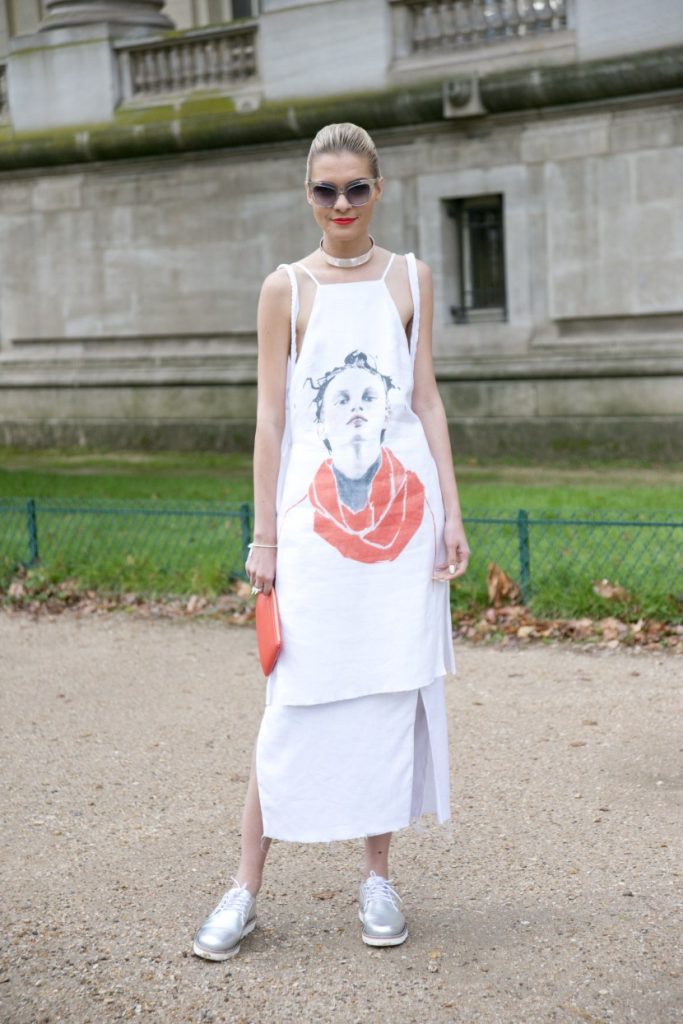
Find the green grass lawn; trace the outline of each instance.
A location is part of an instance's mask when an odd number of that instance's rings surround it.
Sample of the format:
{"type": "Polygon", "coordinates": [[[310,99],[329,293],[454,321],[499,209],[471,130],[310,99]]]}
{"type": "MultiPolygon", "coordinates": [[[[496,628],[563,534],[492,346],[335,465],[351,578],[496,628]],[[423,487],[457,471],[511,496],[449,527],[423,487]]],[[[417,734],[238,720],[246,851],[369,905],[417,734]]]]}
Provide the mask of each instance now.
{"type": "MultiPolygon", "coordinates": [[[[26,452],[0,448],[0,497],[75,497],[218,501],[250,501],[252,497],[251,459],[249,455],[204,453],[148,453],[61,451],[26,452]]],[[[617,463],[596,463],[540,465],[476,463],[471,460],[455,464],[465,515],[484,509],[534,508],[563,513],[574,510],[638,512],[683,511],[683,465],[655,467],[617,463]]]]}
{"type": "MultiPolygon", "coordinates": [[[[0,449],[0,500],[3,504],[0,543],[0,587],[6,586],[18,563],[29,559],[27,498],[36,498],[40,575],[55,580],[74,575],[85,586],[107,590],[130,590],[147,593],[218,593],[227,586],[231,572],[241,571],[245,524],[239,518],[239,505],[252,499],[251,458],[245,455],[200,453],[122,453],[71,451],[22,452],[0,449]],[[50,510],[49,501],[69,506],[50,510]],[[22,499],[9,507],[7,499],[22,499]]],[[[503,518],[505,523],[472,522],[467,525],[473,556],[470,573],[452,589],[454,607],[486,605],[486,569],[493,561],[519,582],[521,577],[518,527],[515,521],[519,508],[529,511],[532,521],[529,529],[531,608],[541,614],[569,616],[617,614],[631,618],[643,615],[680,619],[683,587],[683,528],[629,526],[629,519],[683,522],[683,466],[652,467],[614,463],[553,466],[464,462],[456,467],[465,518],[503,518]],[[593,593],[592,582],[604,577],[626,589],[631,599],[616,606],[593,593]],[[544,513],[554,517],[590,520],[561,526],[534,523],[544,513]],[[594,519],[615,520],[612,526],[594,526],[594,519]]]]}
{"type": "Polygon", "coordinates": [[[250,501],[252,497],[251,457],[244,455],[200,453],[120,453],[69,451],[20,452],[10,449],[0,449],[0,497],[74,497],[198,501],[250,501]]]}

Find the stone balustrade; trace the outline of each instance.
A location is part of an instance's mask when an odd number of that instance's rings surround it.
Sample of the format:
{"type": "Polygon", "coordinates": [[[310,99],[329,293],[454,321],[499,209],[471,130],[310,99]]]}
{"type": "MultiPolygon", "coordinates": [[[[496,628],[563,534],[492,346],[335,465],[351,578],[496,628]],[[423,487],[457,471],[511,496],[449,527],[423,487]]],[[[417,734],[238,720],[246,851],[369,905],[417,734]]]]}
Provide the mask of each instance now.
{"type": "Polygon", "coordinates": [[[221,89],[250,84],[256,81],[257,73],[256,42],[257,23],[242,23],[234,26],[226,25],[140,41],[127,39],[116,44],[124,102],[141,98],[150,98],[199,89],[221,89]]]}
{"type": "Polygon", "coordinates": [[[566,0],[452,0],[438,3],[425,0],[391,0],[395,15],[403,15],[404,26],[398,56],[472,47],[565,29],[567,25],[566,0]]]}

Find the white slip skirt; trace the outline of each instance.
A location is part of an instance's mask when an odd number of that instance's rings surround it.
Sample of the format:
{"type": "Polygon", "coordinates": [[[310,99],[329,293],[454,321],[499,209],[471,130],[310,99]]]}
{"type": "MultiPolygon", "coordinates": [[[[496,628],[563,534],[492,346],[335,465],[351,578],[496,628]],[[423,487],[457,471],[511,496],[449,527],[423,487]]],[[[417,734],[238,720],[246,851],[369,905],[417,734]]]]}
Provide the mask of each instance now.
{"type": "Polygon", "coordinates": [[[307,706],[267,705],[258,735],[256,769],[263,821],[263,837],[298,842],[326,842],[394,832],[432,813],[441,824],[450,818],[448,746],[443,679],[416,690],[373,694],[352,699],[307,706]]]}

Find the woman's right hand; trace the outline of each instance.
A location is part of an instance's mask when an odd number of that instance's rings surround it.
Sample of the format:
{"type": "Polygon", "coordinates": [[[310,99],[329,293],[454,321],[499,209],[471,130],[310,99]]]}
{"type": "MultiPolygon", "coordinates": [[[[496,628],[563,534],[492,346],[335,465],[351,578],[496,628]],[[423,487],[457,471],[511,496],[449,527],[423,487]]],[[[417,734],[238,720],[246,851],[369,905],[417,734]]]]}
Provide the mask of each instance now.
{"type": "Polygon", "coordinates": [[[269,594],[273,586],[275,576],[277,549],[273,547],[262,547],[254,546],[250,550],[245,566],[248,578],[253,586],[265,594],[269,594]]]}

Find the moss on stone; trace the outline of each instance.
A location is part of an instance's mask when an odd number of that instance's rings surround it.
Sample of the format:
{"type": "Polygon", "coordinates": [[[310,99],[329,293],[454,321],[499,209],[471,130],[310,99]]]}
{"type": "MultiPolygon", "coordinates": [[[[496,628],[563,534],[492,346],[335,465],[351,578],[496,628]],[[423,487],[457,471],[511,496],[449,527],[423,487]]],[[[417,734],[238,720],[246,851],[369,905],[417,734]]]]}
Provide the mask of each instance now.
{"type": "Polygon", "coordinates": [[[223,116],[236,114],[236,106],[233,98],[217,94],[211,90],[201,92],[194,92],[179,104],[180,117],[190,117],[210,115],[216,115],[223,116]]]}
{"type": "Polygon", "coordinates": [[[117,108],[114,114],[114,125],[125,125],[138,124],[142,125],[167,121],[177,119],[179,110],[174,105],[162,104],[155,106],[125,107],[117,108]]]}
{"type": "Polygon", "coordinates": [[[675,48],[637,53],[608,59],[599,59],[568,65],[529,68],[496,72],[482,78],[480,84],[481,99],[488,112],[495,113],[550,106],[559,106],[652,92],[663,91],[683,86],[683,46],[675,48]]]}
{"type": "Polygon", "coordinates": [[[210,90],[194,93],[188,98],[182,98],[173,103],[122,106],[116,109],[114,116],[114,124],[125,125],[145,125],[191,118],[214,116],[222,117],[234,115],[236,111],[234,99],[210,90]]]}
{"type": "Polygon", "coordinates": [[[429,85],[403,90],[396,89],[379,92],[365,92],[312,99],[272,102],[248,113],[236,113],[233,100],[212,93],[191,97],[177,105],[119,108],[112,123],[72,126],[43,132],[9,133],[0,139],[0,169],[152,156],[175,152],[213,149],[308,138],[324,124],[333,120],[354,119],[373,129],[439,120],[441,116],[441,92],[439,86],[429,85]]]}
{"type": "MultiPolygon", "coordinates": [[[[254,111],[237,113],[233,99],[209,90],[159,105],[119,107],[112,122],[74,126],[42,132],[14,133],[11,128],[0,128],[0,169],[133,158],[308,139],[325,123],[347,119],[363,124],[369,131],[442,122],[443,118],[442,83],[433,81],[386,89],[264,103],[254,111]]],[[[481,96],[486,110],[492,113],[600,100],[616,96],[669,90],[683,85],[683,47],[573,65],[497,72],[480,79],[481,96]]]]}
{"type": "Polygon", "coordinates": [[[243,31],[250,27],[257,27],[258,21],[249,15],[244,17],[231,19],[223,22],[212,22],[210,26],[206,26],[203,28],[185,29],[171,29],[163,30],[155,34],[155,38],[159,38],[164,40],[183,39],[190,41],[198,35],[202,35],[203,31],[209,30],[209,32],[217,30],[237,28],[243,31]]]}
{"type": "Polygon", "coordinates": [[[59,49],[69,49],[74,47],[91,46],[95,44],[108,42],[108,37],[103,35],[79,40],[72,40],[62,43],[55,43],[51,42],[49,45],[35,46],[17,49],[12,52],[12,61],[23,56],[38,53],[52,52],[59,49]]]}

